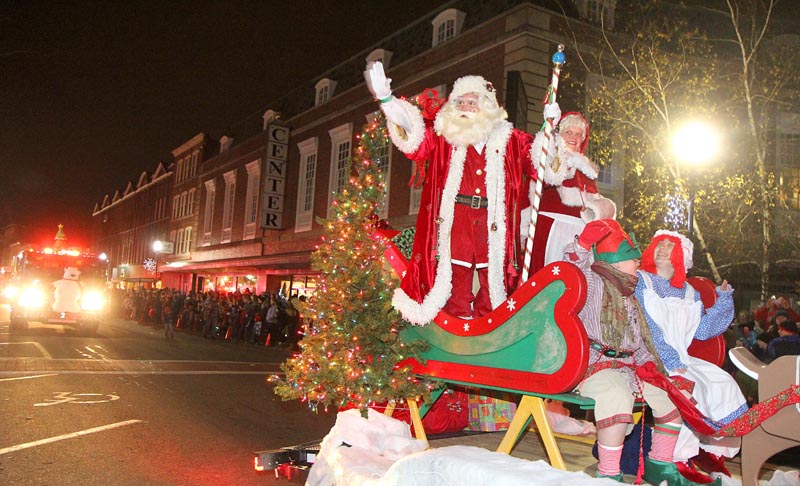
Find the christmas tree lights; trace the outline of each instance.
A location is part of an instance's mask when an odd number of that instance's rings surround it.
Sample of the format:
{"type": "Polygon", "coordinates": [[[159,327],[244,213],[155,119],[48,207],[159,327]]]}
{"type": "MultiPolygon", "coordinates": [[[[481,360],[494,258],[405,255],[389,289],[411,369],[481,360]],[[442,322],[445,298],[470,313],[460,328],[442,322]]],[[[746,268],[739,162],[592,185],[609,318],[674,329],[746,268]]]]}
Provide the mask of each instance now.
{"type": "Polygon", "coordinates": [[[396,277],[384,269],[383,246],[374,232],[382,223],[377,215],[385,199],[384,175],[381,171],[389,140],[382,115],[367,125],[358,137],[359,141],[348,184],[337,194],[332,204],[330,219],[317,221],[326,229],[312,257],[312,268],[320,273],[317,291],[311,304],[313,324],[299,343],[300,351],[281,365],[286,376],[272,379],[276,382],[275,392],[285,400],[299,399],[316,412],[321,407],[358,407],[364,414],[371,404],[428,395],[434,384],[420,379],[397,363],[421,351],[425,343],[402,343],[398,332],[405,324],[390,303],[397,282],[396,277]]]}

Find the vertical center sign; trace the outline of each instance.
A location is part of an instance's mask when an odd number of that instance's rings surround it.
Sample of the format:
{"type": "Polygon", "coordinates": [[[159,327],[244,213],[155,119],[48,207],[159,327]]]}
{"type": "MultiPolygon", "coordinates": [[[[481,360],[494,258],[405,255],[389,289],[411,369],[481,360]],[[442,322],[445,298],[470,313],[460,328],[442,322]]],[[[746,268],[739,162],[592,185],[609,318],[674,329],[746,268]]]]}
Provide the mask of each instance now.
{"type": "Polygon", "coordinates": [[[263,189],[261,201],[262,212],[261,223],[262,228],[272,230],[283,229],[282,218],[284,207],[284,199],[289,142],[289,128],[272,122],[267,128],[266,161],[263,170],[263,189]]]}

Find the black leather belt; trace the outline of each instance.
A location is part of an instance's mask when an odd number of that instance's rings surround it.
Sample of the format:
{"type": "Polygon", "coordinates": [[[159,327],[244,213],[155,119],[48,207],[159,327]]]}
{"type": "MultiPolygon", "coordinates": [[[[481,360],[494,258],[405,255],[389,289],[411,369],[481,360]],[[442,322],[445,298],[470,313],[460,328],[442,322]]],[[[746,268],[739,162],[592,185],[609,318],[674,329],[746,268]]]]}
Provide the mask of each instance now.
{"type": "Polygon", "coordinates": [[[621,351],[611,348],[600,343],[594,341],[590,341],[590,348],[594,349],[602,354],[607,357],[613,358],[617,358],[621,359],[630,357],[635,353],[627,351],[621,351]]]}
{"type": "Polygon", "coordinates": [[[488,199],[483,197],[477,196],[472,196],[460,194],[456,194],[456,203],[467,205],[474,209],[487,208],[488,204],[488,199]]]}

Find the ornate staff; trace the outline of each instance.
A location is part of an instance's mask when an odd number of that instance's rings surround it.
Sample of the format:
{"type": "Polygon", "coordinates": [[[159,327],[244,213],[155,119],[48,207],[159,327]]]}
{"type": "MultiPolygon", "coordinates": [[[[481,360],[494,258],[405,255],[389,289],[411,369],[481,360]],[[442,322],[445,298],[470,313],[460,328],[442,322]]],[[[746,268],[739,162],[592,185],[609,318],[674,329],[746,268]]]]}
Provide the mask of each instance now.
{"type": "MultiPolygon", "coordinates": [[[[543,123],[542,129],[544,136],[538,167],[539,176],[535,184],[535,191],[533,204],[531,209],[530,222],[526,244],[522,277],[520,284],[524,283],[529,277],[530,264],[532,255],[533,243],[537,223],[543,183],[542,178],[545,169],[545,165],[548,155],[548,148],[552,133],[557,122],[550,118],[546,118],[543,123]]],[[[551,83],[547,90],[545,98],[545,103],[554,103],[556,99],[561,68],[565,62],[564,45],[560,44],[556,53],[552,56],[553,68],[551,83]]]]}

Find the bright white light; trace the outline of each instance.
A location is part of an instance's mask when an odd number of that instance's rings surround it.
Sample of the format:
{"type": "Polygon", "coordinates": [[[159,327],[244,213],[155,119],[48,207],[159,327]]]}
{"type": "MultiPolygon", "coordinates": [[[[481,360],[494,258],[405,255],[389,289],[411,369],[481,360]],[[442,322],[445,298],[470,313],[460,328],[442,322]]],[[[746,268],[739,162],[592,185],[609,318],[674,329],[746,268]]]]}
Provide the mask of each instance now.
{"type": "Polygon", "coordinates": [[[16,296],[18,294],[19,290],[17,287],[10,285],[4,289],[3,293],[5,298],[9,300],[13,300],[16,296]]]}
{"type": "Polygon", "coordinates": [[[711,126],[701,122],[692,122],[682,127],[677,131],[673,139],[673,151],[678,160],[692,164],[703,164],[713,159],[717,154],[719,147],[719,141],[717,133],[711,126]]]}
{"type": "Polygon", "coordinates": [[[20,294],[18,302],[20,307],[37,308],[44,307],[45,301],[45,293],[40,289],[31,287],[23,290],[20,294]]]}
{"type": "Polygon", "coordinates": [[[89,291],[82,297],[81,304],[82,309],[90,311],[97,311],[102,310],[105,300],[103,296],[100,292],[96,291],[89,291]]]}
{"type": "Polygon", "coordinates": [[[163,248],[163,244],[161,241],[158,240],[154,241],[152,247],[154,251],[158,253],[159,251],[160,253],[163,248]]]}
{"type": "Polygon", "coordinates": [[[103,251],[98,257],[99,259],[104,261],[108,259],[107,255],[103,251]]]}

